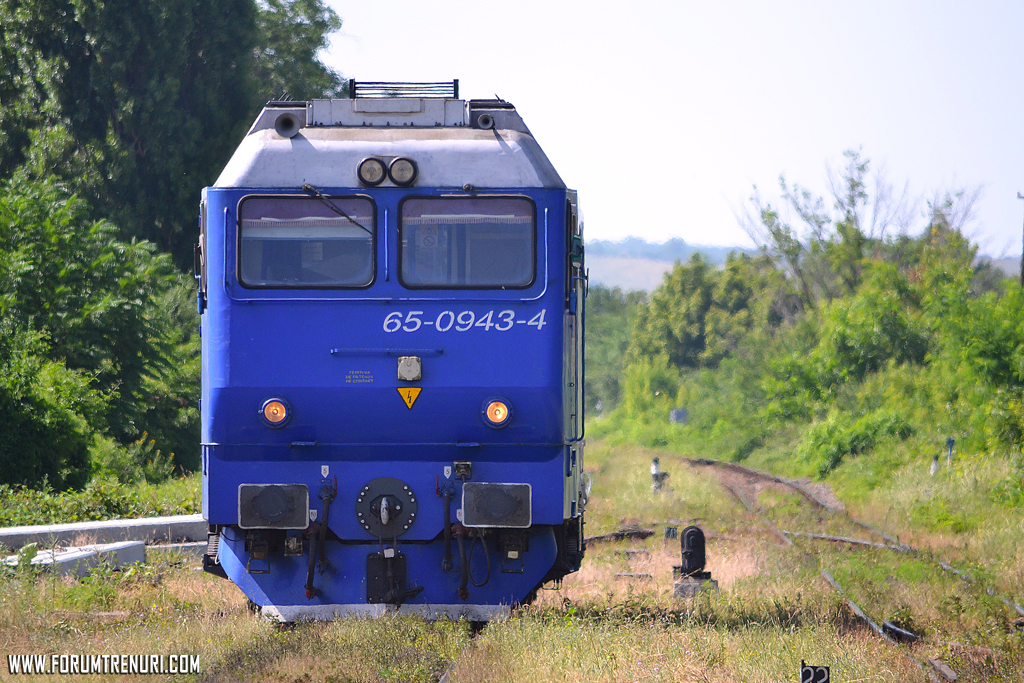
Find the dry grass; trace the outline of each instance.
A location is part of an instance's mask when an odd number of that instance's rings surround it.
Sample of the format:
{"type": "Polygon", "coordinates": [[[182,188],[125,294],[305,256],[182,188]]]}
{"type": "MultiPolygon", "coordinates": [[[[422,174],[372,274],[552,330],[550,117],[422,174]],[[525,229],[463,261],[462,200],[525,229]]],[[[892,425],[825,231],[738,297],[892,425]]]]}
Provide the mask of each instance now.
{"type": "MultiPolygon", "coordinates": [[[[916,534],[912,540],[952,554],[978,577],[973,585],[937,568],[932,558],[797,539],[793,547],[783,546],[762,521],[723,490],[713,470],[689,468],[662,455],[662,468],[673,473],[664,492],[654,493],[650,488],[650,450],[595,444],[588,452],[587,469],[595,475],[587,535],[616,530],[625,518],[653,527],[657,533],[644,541],[591,544],[583,568],[510,619],[492,624],[474,641],[468,624],[398,618],[278,627],[247,611],[244,596],[231,584],[194,570],[195,560],[155,553],[152,564],[121,572],[102,570],[82,581],[16,572],[0,579],[0,653],[198,654],[203,672],[190,680],[310,682],[315,681],[436,681],[453,661],[450,683],[474,681],[756,681],[796,681],[800,660],[831,666],[836,681],[925,681],[917,662],[940,656],[966,680],[1024,680],[1024,633],[1014,630],[1011,612],[983,591],[985,586],[1024,586],[1024,551],[1011,537],[1024,538],[1020,519],[982,527],[976,538],[922,532],[908,523],[903,529],[916,534]],[[708,533],[708,567],[721,589],[689,601],[672,596],[672,566],[680,562],[678,541],[664,539],[664,526],[687,524],[695,518],[708,533]],[[850,596],[876,619],[894,619],[927,634],[913,649],[890,647],[862,625],[818,574],[821,567],[830,569],[850,596]]],[[[802,497],[774,486],[761,486],[749,493],[764,515],[783,528],[863,537],[868,534],[842,517],[810,507],[802,497]]],[[[876,509],[872,521],[884,525],[886,514],[876,509]]]]}
{"type": "MultiPolygon", "coordinates": [[[[376,620],[344,620],[332,623],[299,624],[292,628],[275,625],[248,611],[244,596],[230,583],[183,566],[150,567],[131,576],[126,572],[110,572],[93,582],[26,575],[5,579],[0,597],[0,651],[4,654],[198,654],[202,671],[199,677],[175,677],[178,681],[190,678],[206,681],[431,681],[435,681],[469,640],[469,625],[444,622],[429,624],[414,618],[387,618],[376,620]]],[[[124,680],[124,676],[62,676],[61,680],[124,680]]],[[[0,677],[7,675],[5,662],[0,677]]]]}
{"type": "Polygon", "coordinates": [[[842,632],[826,624],[788,630],[771,627],[754,626],[732,630],[699,625],[680,627],[654,622],[560,618],[530,612],[517,619],[490,627],[454,667],[451,683],[529,681],[533,683],[648,681],[771,682],[797,679],[801,658],[831,666],[838,680],[924,681],[924,674],[910,661],[862,631],[842,632]]]}
{"type": "MultiPolygon", "coordinates": [[[[630,596],[646,595],[669,607],[673,585],[673,567],[681,562],[678,540],[667,541],[653,536],[645,542],[617,543],[592,545],[588,550],[586,562],[579,572],[566,577],[560,589],[541,591],[535,604],[544,607],[558,606],[569,600],[573,602],[604,600],[613,603],[630,596]],[[651,575],[650,579],[639,577],[626,577],[621,574],[651,575]]],[[[707,547],[708,565],[713,571],[713,577],[722,589],[730,589],[737,580],[758,575],[763,571],[767,557],[761,541],[755,538],[730,540],[710,538],[707,547]]]]}

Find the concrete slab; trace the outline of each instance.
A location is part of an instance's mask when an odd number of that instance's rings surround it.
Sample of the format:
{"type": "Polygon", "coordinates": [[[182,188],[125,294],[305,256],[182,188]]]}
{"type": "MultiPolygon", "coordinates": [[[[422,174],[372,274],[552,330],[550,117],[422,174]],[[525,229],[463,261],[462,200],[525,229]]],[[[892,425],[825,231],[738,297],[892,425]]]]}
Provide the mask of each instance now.
{"type": "Polygon", "coordinates": [[[147,558],[147,548],[144,542],[138,541],[125,541],[121,542],[97,545],[90,548],[97,552],[101,560],[116,566],[122,566],[137,563],[145,563],[147,558]]]}
{"type": "Polygon", "coordinates": [[[161,517],[109,520],[77,523],[12,527],[0,529],[0,543],[12,550],[16,550],[30,543],[38,543],[41,548],[57,545],[74,545],[79,547],[89,544],[118,542],[122,541],[163,542],[174,543],[206,540],[208,525],[200,514],[161,517]]]}
{"type": "MultiPolygon", "coordinates": [[[[31,560],[32,565],[48,568],[60,575],[73,574],[80,578],[89,574],[92,569],[102,562],[118,567],[147,561],[145,544],[140,541],[126,541],[116,543],[100,544],[84,547],[57,548],[39,551],[31,560]]],[[[8,566],[17,566],[21,557],[17,555],[7,557],[4,561],[8,566]]]]}
{"type": "Polygon", "coordinates": [[[687,576],[683,576],[676,581],[673,588],[673,597],[685,599],[693,598],[701,592],[714,592],[718,591],[718,581],[711,579],[699,580],[687,576]]]}
{"type": "Polygon", "coordinates": [[[206,552],[208,545],[204,540],[200,542],[178,543],[150,545],[146,547],[148,553],[180,553],[190,558],[201,559],[206,552]]]}

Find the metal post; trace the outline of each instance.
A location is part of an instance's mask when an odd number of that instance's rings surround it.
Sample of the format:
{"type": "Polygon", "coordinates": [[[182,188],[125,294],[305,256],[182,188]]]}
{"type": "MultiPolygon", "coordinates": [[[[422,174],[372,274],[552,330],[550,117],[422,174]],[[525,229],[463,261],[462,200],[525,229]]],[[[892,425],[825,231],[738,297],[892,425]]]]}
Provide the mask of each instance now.
{"type": "MultiPolygon", "coordinates": [[[[1024,237],[1022,237],[1022,247],[1021,270],[1021,287],[1024,288],[1024,237]]],[[[1017,198],[1024,201],[1024,194],[1018,191],[1017,198]]]]}

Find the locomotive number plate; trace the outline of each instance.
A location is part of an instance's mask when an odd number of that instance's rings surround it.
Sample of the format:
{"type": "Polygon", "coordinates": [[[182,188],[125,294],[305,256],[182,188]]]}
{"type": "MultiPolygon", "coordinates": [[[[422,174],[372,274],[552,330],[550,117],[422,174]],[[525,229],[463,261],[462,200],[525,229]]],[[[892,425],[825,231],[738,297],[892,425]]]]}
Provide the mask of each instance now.
{"type": "Polygon", "coordinates": [[[546,311],[542,309],[530,318],[517,318],[513,310],[477,312],[466,310],[457,313],[451,310],[442,311],[433,319],[423,318],[424,312],[414,310],[405,312],[395,311],[388,314],[383,321],[383,330],[389,333],[400,332],[414,332],[425,329],[433,329],[439,332],[467,332],[479,328],[485,331],[495,330],[501,332],[508,331],[518,325],[523,325],[527,328],[534,328],[539,331],[546,325],[546,311]]]}

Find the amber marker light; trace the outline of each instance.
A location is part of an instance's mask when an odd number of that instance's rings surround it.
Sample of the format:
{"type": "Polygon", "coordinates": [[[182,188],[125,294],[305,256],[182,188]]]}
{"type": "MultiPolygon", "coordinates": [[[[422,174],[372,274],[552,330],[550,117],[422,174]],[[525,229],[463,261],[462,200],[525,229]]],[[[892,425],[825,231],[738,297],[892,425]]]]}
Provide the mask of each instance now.
{"type": "Polygon", "coordinates": [[[290,416],[290,411],[286,401],[280,398],[274,398],[266,400],[262,406],[261,413],[262,417],[267,424],[272,427],[279,427],[284,425],[290,416]]]}
{"type": "Polygon", "coordinates": [[[509,404],[506,400],[494,398],[488,400],[485,405],[483,413],[485,419],[490,426],[495,427],[502,427],[509,421],[511,414],[511,409],[509,404]]]}

